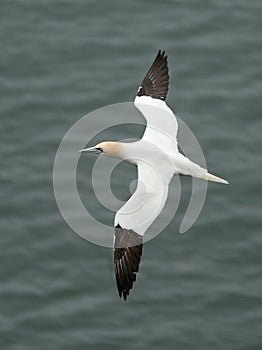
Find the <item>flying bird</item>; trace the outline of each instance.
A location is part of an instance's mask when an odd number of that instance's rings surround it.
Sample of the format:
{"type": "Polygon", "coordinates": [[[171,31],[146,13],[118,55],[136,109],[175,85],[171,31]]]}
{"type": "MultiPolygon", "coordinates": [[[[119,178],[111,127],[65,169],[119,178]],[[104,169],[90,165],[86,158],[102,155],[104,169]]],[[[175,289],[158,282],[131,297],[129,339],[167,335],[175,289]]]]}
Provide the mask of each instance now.
{"type": "Polygon", "coordinates": [[[143,236],[148,228],[159,215],[167,200],[169,183],[173,176],[182,174],[220,183],[229,184],[226,180],[211,174],[205,169],[196,164],[179,152],[177,140],[178,123],[174,114],[165,102],[168,90],[169,80],[167,57],[164,51],[159,50],[156,57],[138,89],[134,103],[136,107],[145,117],[147,124],[142,139],[132,143],[116,142],[102,142],[93,147],[80,150],[79,152],[87,152],[119,158],[133,164],[137,167],[138,181],[136,190],[128,200],[117,212],[115,216],[114,257],[114,264],[116,283],[120,298],[123,297],[125,301],[136,280],[143,249],[143,236]]]}

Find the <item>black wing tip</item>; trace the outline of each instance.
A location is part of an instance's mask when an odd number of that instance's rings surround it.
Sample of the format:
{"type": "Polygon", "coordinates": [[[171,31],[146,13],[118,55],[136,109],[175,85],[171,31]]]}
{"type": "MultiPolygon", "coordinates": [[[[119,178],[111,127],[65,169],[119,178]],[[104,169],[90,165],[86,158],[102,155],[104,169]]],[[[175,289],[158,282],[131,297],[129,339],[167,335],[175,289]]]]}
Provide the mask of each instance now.
{"type": "Polygon", "coordinates": [[[129,291],[119,291],[119,296],[121,299],[123,295],[123,300],[126,301],[128,296],[129,296],[129,291]]]}
{"type": "Polygon", "coordinates": [[[156,58],[160,58],[167,61],[167,55],[165,51],[166,50],[163,50],[159,49],[157,54],[156,58]]]}
{"type": "Polygon", "coordinates": [[[133,287],[133,284],[136,280],[136,275],[139,270],[139,266],[141,259],[143,247],[143,241],[142,236],[137,234],[134,230],[128,230],[123,228],[118,224],[115,228],[114,260],[116,282],[119,295],[120,298],[126,300],[129,295],[130,291],[133,287]]]}
{"type": "Polygon", "coordinates": [[[150,96],[157,99],[165,100],[167,95],[169,82],[168,68],[167,57],[165,51],[158,50],[158,52],[155,58],[146,75],[138,89],[137,96],[150,96]]]}

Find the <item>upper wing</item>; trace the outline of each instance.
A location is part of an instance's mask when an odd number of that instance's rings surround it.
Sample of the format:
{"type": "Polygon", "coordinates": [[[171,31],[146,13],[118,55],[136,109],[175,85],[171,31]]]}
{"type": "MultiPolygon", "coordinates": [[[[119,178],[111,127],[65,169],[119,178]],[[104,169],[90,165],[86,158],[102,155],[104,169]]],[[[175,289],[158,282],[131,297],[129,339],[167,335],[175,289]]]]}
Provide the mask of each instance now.
{"type": "Polygon", "coordinates": [[[163,208],[167,198],[168,190],[168,185],[173,174],[172,170],[164,163],[160,170],[154,161],[152,164],[142,161],[138,165],[138,183],[136,191],[117,213],[115,219],[114,261],[116,282],[120,297],[123,295],[125,300],[135,281],[142,253],[143,235],[147,229],[157,217],[163,208]]]}
{"type": "Polygon", "coordinates": [[[168,74],[167,57],[164,52],[159,51],[152,65],[146,75],[138,90],[138,92],[134,102],[135,105],[144,116],[147,122],[147,126],[142,139],[157,145],[164,150],[168,147],[170,151],[178,152],[177,145],[177,137],[178,124],[175,115],[165,102],[168,89],[169,78],[168,74]]]}
{"type": "Polygon", "coordinates": [[[169,82],[168,68],[167,63],[167,56],[165,55],[165,51],[161,52],[160,49],[155,59],[138,89],[137,96],[150,96],[158,99],[165,100],[167,94],[169,82]]]}

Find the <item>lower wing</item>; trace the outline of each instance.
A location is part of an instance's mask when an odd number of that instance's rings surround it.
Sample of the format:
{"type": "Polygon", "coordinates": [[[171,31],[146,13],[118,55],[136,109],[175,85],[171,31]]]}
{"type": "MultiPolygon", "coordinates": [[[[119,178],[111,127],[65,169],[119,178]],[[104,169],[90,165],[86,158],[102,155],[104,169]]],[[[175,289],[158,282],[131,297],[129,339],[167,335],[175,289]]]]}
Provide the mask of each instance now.
{"type": "Polygon", "coordinates": [[[173,174],[171,170],[167,173],[166,168],[160,169],[155,165],[149,164],[141,160],[138,165],[138,183],[136,191],[117,213],[115,219],[114,261],[116,283],[120,298],[122,295],[126,299],[136,279],[136,273],[138,272],[141,259],[143,244],[143,235],[147,229],[158,216],[165,204],[168,193],[168,185],[173,174]]]}

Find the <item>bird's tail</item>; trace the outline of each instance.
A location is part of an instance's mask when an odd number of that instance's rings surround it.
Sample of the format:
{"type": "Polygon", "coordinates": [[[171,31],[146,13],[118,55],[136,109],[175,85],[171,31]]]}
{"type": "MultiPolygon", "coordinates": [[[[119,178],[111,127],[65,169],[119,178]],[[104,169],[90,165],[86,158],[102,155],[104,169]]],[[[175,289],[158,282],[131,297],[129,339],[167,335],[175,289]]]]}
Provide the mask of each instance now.
{"type": "Polygon", "coordinates": [[[178,163],[180,167],[178,168],[180,174],[189,175],[193,177],[215,182],[219,183],[228,184],[228,180],[227,182],[226,180],[209,173],[208,171],[197,164],[193,162],[187,158],[181,155],[180,156],[180,163],[178,163]]]}
{"type": "Polygon", "coordinates": [[[227,180],[221,178],[207,172],[206,173],[206,180],[207,180],[211,181],[225,184],[229,184],[227,180]]]}
{"type": "Polygon", "coordinates": [[[190,168],[191,176],[214,182],[226,184],[228,184],[228,181],[212,174],[211,174],[205,169],[201,167],[197,164],[192,162],[190,162],[190,168]]]}

